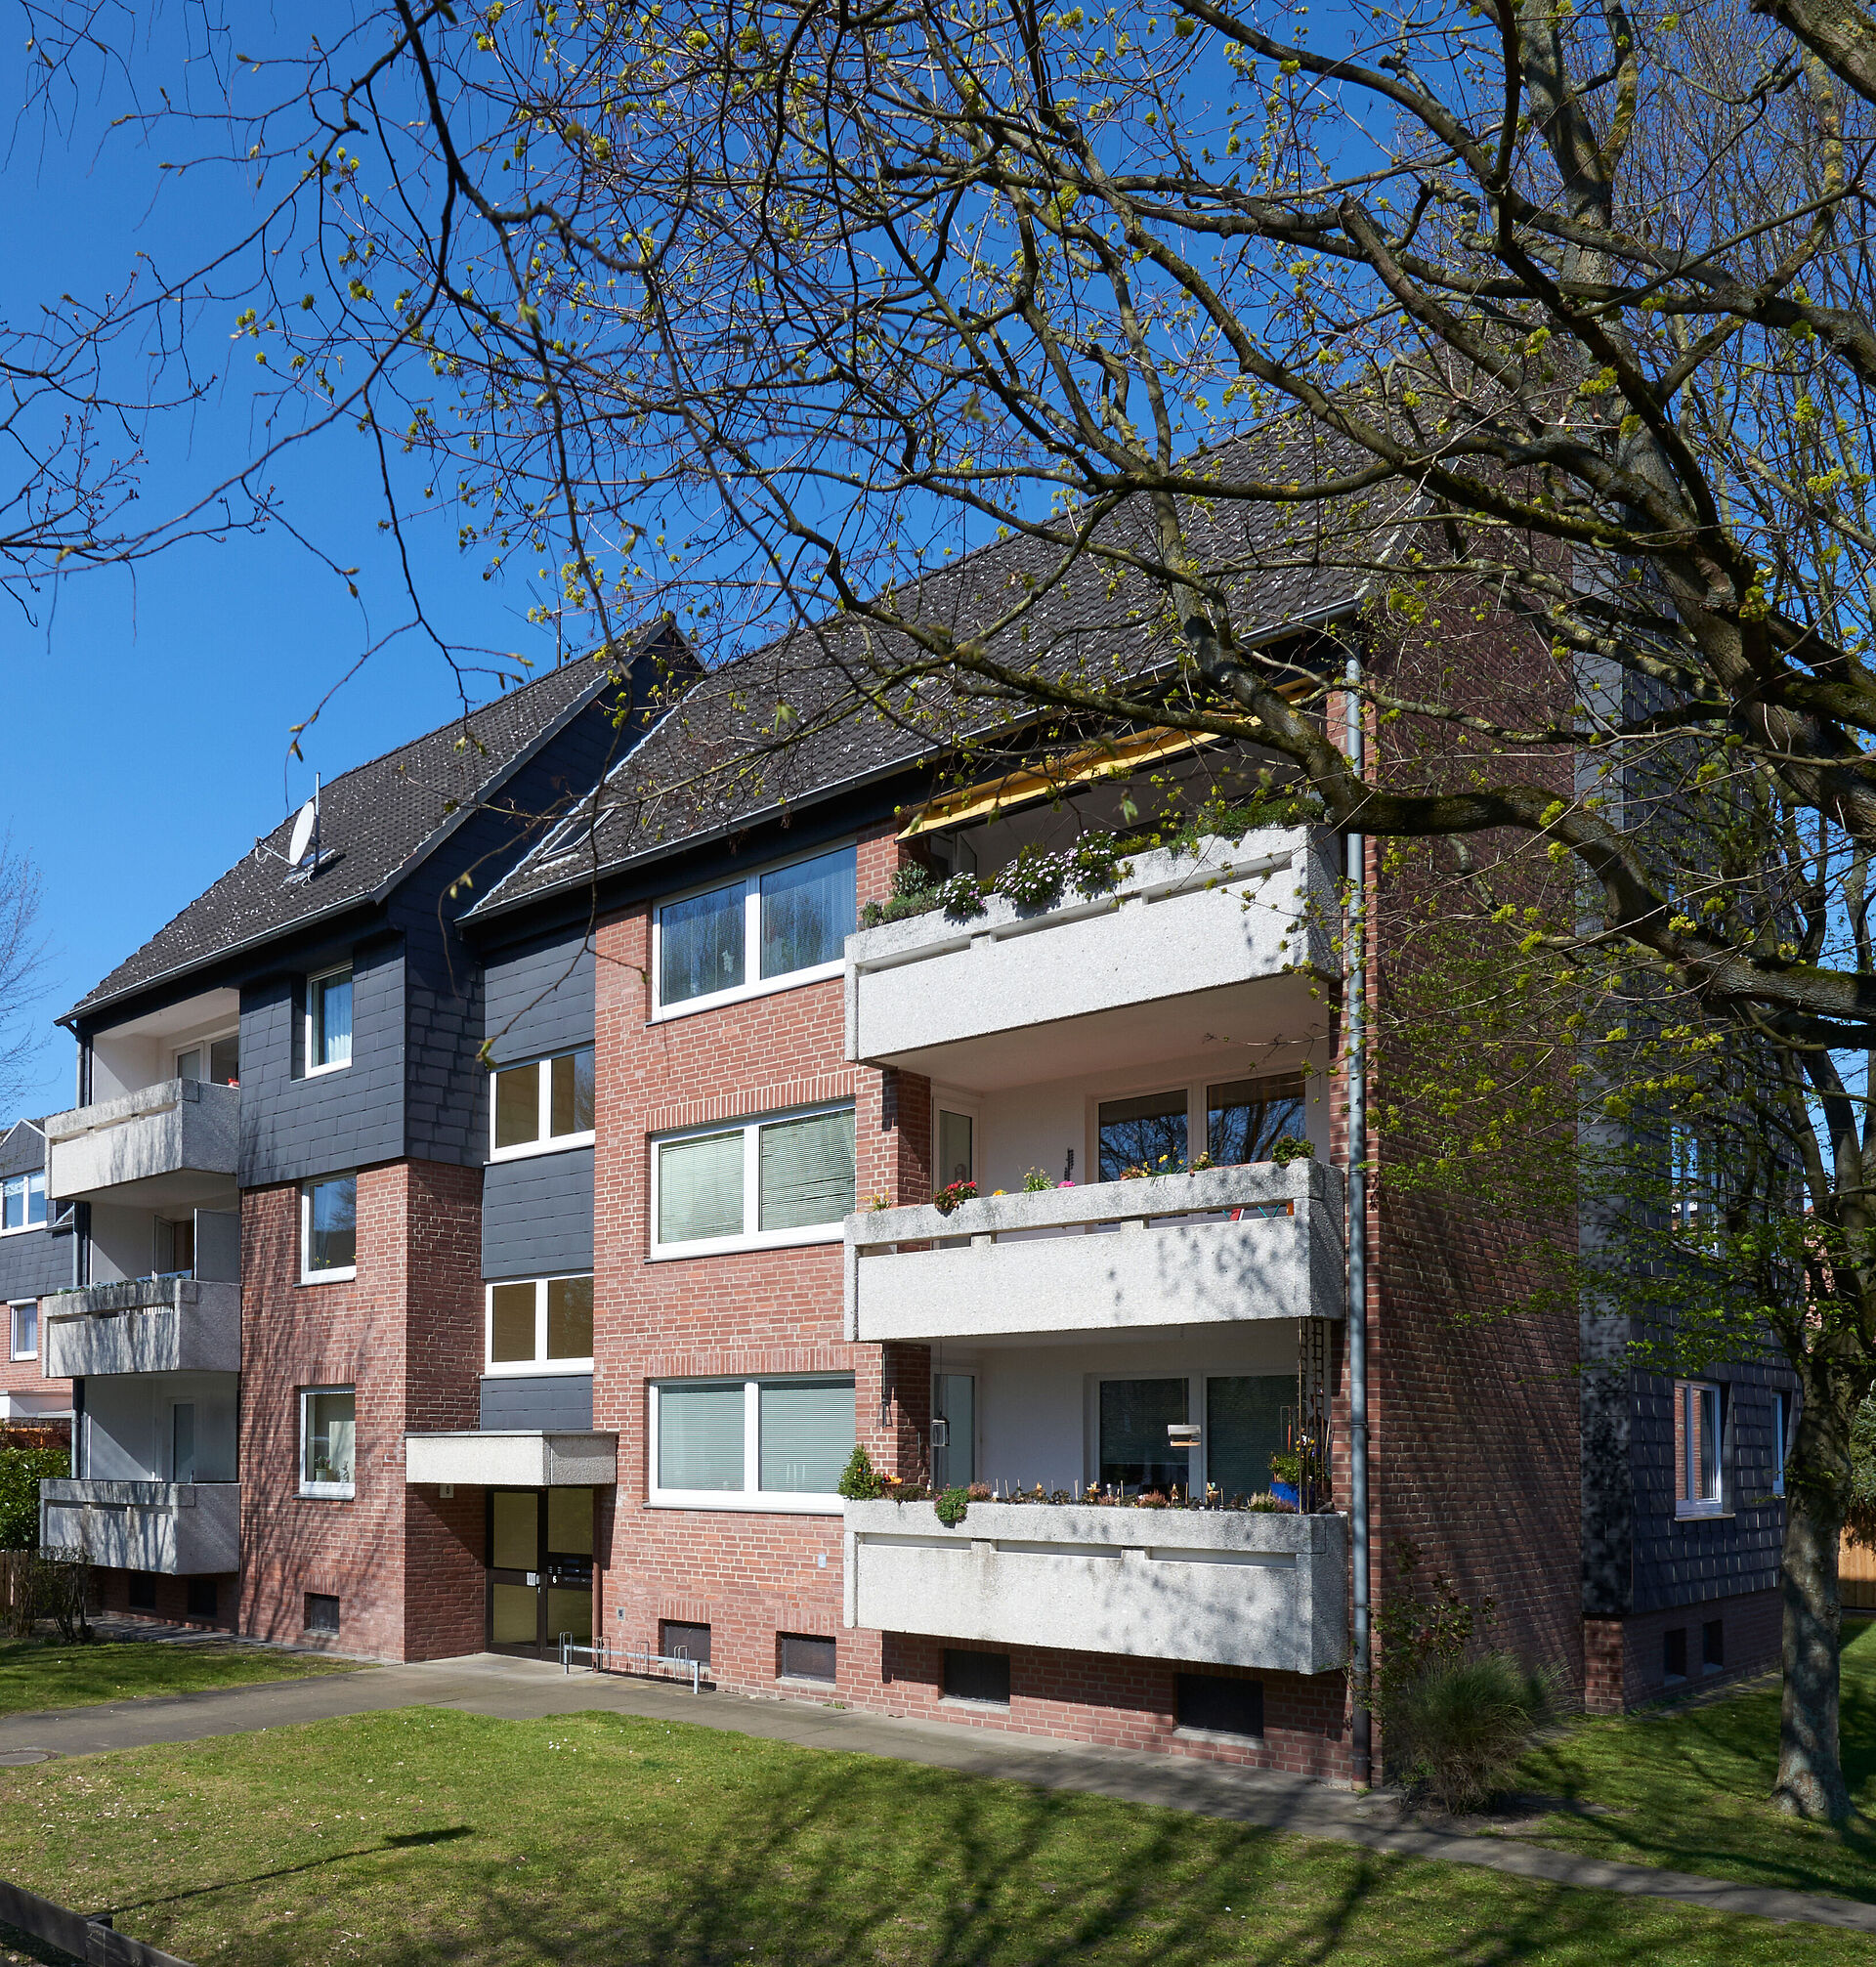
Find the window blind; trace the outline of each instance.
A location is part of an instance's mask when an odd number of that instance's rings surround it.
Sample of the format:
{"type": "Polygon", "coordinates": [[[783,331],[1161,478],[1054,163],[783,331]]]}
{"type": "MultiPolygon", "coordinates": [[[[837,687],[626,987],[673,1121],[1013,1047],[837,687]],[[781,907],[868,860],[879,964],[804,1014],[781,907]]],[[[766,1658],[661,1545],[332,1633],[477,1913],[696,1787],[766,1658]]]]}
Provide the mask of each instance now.
{"type": "Polygon", "coordinates": [[[658,1481],[660,1488],[680,1490],[733,1491],[745,1488],[744,1387],[743,1383],[661,1387],[658,1395],[658,1481]]]}
{"type": "Polygon", "coordinates": [[[833,1494],[855,1442],[855,1392],[852,1379],[838,1382],[762,1382],[758,1390],[759,1488],[767,1492],[833,1494]]]}
{"type": "Polygon", "coordinates": [[[837,1221],[855,1207],[854,1114],[848,1110],[769,1125],[761,1129],[759,1163],[759,1228],[764,1230],[795,1228],[837,1221]]]}
{"type": "Polygon", "coordinates": [[[660,1147],[659,1242],[674,1243],[739,1235],[744,1231],[743,1171],[744,1135],[741,1129],[733,1133],[661,1143],[660,1147]]]}
{"type": "Polygon", "coordinates": [[[771,977],[831,962],[841,957],[845,938],[855,927],[856,859],[852,847],[763,876],[760,882],[761,935],[761,975],[771,977]]]}
{"type": "Polygon", "coordinates": [[[660,1002],[668,1005],[742,985],[745,979],[745,886],[740,882],[661,909],[660,1002]]]}

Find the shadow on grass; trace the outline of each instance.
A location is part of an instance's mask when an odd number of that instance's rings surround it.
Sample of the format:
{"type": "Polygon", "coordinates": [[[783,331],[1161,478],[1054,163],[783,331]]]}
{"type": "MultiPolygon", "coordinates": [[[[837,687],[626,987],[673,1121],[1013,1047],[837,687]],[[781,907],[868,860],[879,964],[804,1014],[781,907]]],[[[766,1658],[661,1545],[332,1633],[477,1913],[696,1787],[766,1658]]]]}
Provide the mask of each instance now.
{"type": "Polygon", "coordinates": [[[514,1795],[501,1821],[398,1836],[320,1860],[320,1902],[292,1927],[254,1890],[278,1871],[142,1903],[144,1909],[222,1893],[208,1930],[200,1912],[166,1944],[224,1963],[327,1961],[335,1924],[352,1958],[415,1967],[447,1962],[606,1962],[608,1967],[726,1967],[730,1961],[782,1960],[793,1967],[1080,1967],[1080,1962],[1149,1958],[1158,1967],[1193,1967],[1222,1959],[1319,1967],[1379,1946],[1389,1959],[1497,1967],[1535,1959],[1656,1967],[1667,1910],[1601,1894],[1572,1893],[1464,1867],[1410,1863],[1348,1845],[1300,1842],[1266,1830],[905,1765],[760,1747],[705,1769],[642,1722],[588,1715],[577,1726],[594,1766],[583,1794],[570,1768],[544,1768],[534,1796],[514,1795]],[[661,1786],[673,1769],[687,1787],[661,1786]]]}
{"type": "Polygon", "coordinates": [[[1727,1694],[1603,1723],[1591,1722],[1528,1757],[1524,1768],[1572,1812],[1568,1848],[1613,1859],[1721,1875],[1762,1885],[1829,1892],[1876,1903],[1876,1634],[1846,1653],[1841,1698],[1840,1740],[1846,1782],[1863,1815],[1841,1828],[1800,1822],[1774,1812],[1769,1800],[1776,1773],[1780,1689],[1776,1679],[1727,1694]]]}

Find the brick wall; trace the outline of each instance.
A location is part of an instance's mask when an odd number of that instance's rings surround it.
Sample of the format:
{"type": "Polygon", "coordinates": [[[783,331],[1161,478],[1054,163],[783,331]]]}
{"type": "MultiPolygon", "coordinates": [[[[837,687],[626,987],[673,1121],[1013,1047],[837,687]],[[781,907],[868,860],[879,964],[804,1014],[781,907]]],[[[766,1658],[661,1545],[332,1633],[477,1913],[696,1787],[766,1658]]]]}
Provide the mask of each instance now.
{"type": "Polygon", "coordinates": [[[298,1284],[299,1190],[290,1184],[250,1191],[243,1196],[242,1559],[241,1629],[269,1639],[301,1639],[309,1592],[340,1600],[339,1649],[394,1659],[447,1656],[481,1647],[484,1630],[483,1527],[480,1491],[448,1501],[405,1487],[404,1433],[477,1427],[483,1333],[480,1271],[480,1170],[431,1162],[397,1162],[359,1172],[357,1278],[351,1282],[298,1284]],[[299,1390],[352,1384],[357,1397],[357,1493],[347,1501],[299,1496],[299,1390]]]}
{"type": "Polygon", "coordinates": [[[1594,1664],[1584,1702],[1592,1712],[1612,1714],[1660,1697],[1676,1695],[1768,1670],[1779,1663],[1781,1651],[1781,1593],[1769,1588],[1620,1618],[1585,1620],[1586,1644],[1594,1664]],[[1666,1639],[1673,1631],[1683,1634],[1687,1672],[1681,1680],[1669,1680],[1665,1670],[1666,1639]],[[1710,1623],[1720,1624],[1723,1663],[1717,1671],[1704,1665],[1704,1628],[1710,1623]]]}

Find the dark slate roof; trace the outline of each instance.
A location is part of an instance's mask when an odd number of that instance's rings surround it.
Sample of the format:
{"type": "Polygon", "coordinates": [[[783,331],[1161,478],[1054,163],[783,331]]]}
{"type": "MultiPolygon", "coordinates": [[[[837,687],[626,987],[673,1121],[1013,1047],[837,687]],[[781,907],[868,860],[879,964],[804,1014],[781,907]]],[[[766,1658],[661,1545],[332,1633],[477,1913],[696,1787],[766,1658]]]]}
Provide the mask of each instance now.
{"type": "Polygon", "coordinates": [[[652,628],[607,663],[584,658],[557,666],[530,683],[322,785],[320,791],[320,864],[312,878],[289,879],[284,855],[293,823],[290,815],[82,999],[65,1017],[81,1016],[147,986],[358,904],[381,900],[516,770],[588,703],[661,630],[652,628]]]}
{"type": "MultiPolygon", "coordinates": [[[[549,835],[470,912],[485,917],[833,792],[842,787],[940,756],[964,734],[1004,728],[1021,718],[1020,699],[962,698],[935,679],[922,686],[915,706],[897,701],[883,713],[854,688],[870,637],[892,639],[847,616],[833,616],[710,669],[612,774],[597,799],[597,823],[549,835]]],[[[1032,582],[1041,597],[1019,628],[1003,628],[989,644],[1010,662],[1107,682],[1138,677],[1172,662],[1175,629],[1141,586],[1116,589],[1109,564],[1083,557],[1063,573],[1060,541],[1023,535],[974,551],[907,589],[900,612],[948,626],[958,640],[992,626],[1032,582]]],[[[1360,602],[1378,555],[1378,541],[1410,520],[1412,494],[1394,487],[1338,508],[1230,498],[1190,502],[1185,536],[1202,565],[1237,592],[1236,631],[1243,642],[1343,614],[1360,602]]],[[[1330,468],[1321,432],[1292,421],[1222,448],[1203,461],[1221,482],[1305,483],[1330,468]]],[[[1123,507],[1107,522],[1110,535],[1140,539],[1144,514],[1123,507]]]]}

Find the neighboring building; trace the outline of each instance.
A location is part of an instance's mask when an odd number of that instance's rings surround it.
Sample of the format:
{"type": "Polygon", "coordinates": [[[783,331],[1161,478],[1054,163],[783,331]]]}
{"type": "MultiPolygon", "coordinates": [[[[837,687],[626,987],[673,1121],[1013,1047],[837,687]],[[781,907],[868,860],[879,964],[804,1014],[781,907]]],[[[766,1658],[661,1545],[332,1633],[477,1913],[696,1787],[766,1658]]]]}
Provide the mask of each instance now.
{"type": "Polygon", "coordinates": [[[72,1283],[75,1246],[70,1216],[51,1209],[47,1198],[45,1142],[41,1123],[22,1118],[0,1135],[0,1306],[4,1307],[5,1325],[0,1344],[0,1422],[68,1425],[73,1398],[69,1381],[48,1377],[44,1370],[42,1301],[72,1283]]]}
{"type": "MultiPolygon", "coordinates": [[[[1130,854],[1114,889],[856,926],[906,866],[985,874],[1124,820],[1129,793],[1188,777],[1243,793],[1260,761],[1152,731],[1042,778],[942,795],[943,738],[843,711],[823,644],[805,632],[703,677],[647,728],[649,648],[623,706],[595,664],[570,664],[476,715],[477,750],[448,726],[324,788],[317,864],[288,868],[282,827],[68,1014],[81,1048],[80,1107],[46,1121],[50,1196],[74,1210],[76,1294],[44,1312],[46,1365],[76,1384],[78,1473],[43,1491],[46,1535],[91,1548],[108,1603],[400,1659],[580,1640],[705,1660],[719,1685],[1347,1776],[1345,1515],[1098,1508],[1073,1499],[1087,1487],[1261,1489],[1290,1430],[1323,1429],[1345,1498],[1344,1181],[1333,915],[1342,843],[1310,826],[1130,854]],[[921,1506],[840,1502],[834,1486],[855,1443],[907,1481],[1066,1491],[1066,1503],[976,1504],[955,1531],[921,1506]],[[1161,1180],[1122,1178],[1134,1164],[1209,1153],[1216,1167],[1161,1180]],[[525,816],[597,788],[544,839],[525,816]],[[944,1218],[930,1198],[959,1178],[984,1197],[944,1218]],[[799,736],[773,746],[778,703],[799,736]]],[[[1400,1540],[1500,1608],[1500,1636],[1584,1684],[1586,1619],[1598,1700],[1641,1694],[1654,1601],[1587,1604],[1576,1331],[1451,1316],[1496,1303],[1509,1238],[1490,1220],[1375,1202],[1368,1219],[1376,1592],[1400,1540]]],[[[1690,1623],[1720,1620],[1726,1671],[1767,1656],[1758,1574],[1736,1591],[1760,1516],[1681,1513],[1649,1487],[1666,1422],[1639,1380],[1629,1439],[1635,1562],[1690,1623]]],[[[1752,1479],[1774,1390],[1752,1377],[1719,1404],[1721,1502],[1752,1479]]],[[[1055,603],[1056,647],[1097,656],[1141,631],[1091,575],[1055,603]]],[[[1016,540],[942,577],[959,620],[993,605],[1038,548],[1016,540]]],[[[1271,620],[1356,622],[1355,591],[1292,574],[1272,586],[1271,620]]],[[[1300,665],[1342,657],[1313,631],[1294,637],[1300,665]]]]}

